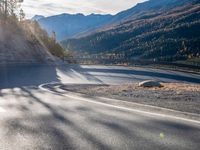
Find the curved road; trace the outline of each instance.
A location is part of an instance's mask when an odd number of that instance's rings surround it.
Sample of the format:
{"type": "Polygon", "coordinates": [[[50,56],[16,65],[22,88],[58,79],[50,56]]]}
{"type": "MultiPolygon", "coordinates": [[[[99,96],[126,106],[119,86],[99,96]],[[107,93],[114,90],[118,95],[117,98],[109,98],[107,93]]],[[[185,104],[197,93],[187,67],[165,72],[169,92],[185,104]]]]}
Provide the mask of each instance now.
{"type": "Polygon", "coordinates": [[[199,83],[200,76],[178,72],[138,68],[129,69],[124,67],[94,66],[64,66],[60,67],[40,66],[27,66],[25,67],[19,67],[1,68],[0,73],[0,116],[0,150],[4,150],[51,149],[55,150],[76,149],[84,149],[88,150],[99,149],[121,149],[126,150],[130,149],[139,150],[145,149],[164,150],[172,149],[177,150],[198,150],[200,146],[200,124],[191,122],[178,120],[166,117],[150,115],[140,112],[123,109],[82,100],[81,98],[71,97],[66,94],[55,93],[43,90],[38,88],[40,84],[55,82],[70,83],[119,84],[129,82],[137,82],[146,79],[155,79],[167,82],[184,82],[199,83]]]}

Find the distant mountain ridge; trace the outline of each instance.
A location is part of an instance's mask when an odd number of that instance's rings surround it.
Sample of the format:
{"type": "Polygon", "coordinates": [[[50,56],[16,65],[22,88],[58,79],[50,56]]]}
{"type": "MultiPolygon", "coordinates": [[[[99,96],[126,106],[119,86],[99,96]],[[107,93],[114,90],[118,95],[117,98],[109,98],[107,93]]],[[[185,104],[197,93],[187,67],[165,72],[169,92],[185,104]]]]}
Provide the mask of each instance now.
{"type": "Polygon", "coordinates": [[[35,16],[31,18],[32,19],[30,20],[37,21],[41,19],[46,18],[44,16],[40,15],[35,15],[35,16]]]}
{"type": "Polygon", "coordinates": [[[54,31],[55,33],[56,31],[57,40],[60,41],[66,39],[71,38],[75,36],[80,33],[84,32],[97,28],[101,26],[109,20],[110,20],[112,16],[110,15],[91,14],[86,16],[82,14],[63,14],[59,15],[41,18],[37,20],[42,27],[50,34],[54,31]]]}
{"type": "Polygon", "coordinates": [[[86,35],[89,33],[96,32],[96,30],[103,28],[104,26],[108,26],[114,24],[116,24],[132,17],[133,16],[138,15],[145,10],[149,10],[147,11],[158,9],[156,8],[161,8],[168,9],[182,5],[185,3],[191,1],[189,0],[150,0],[145,2],[137,4],[137,5],[127,10],[120,12],[115,15],[102,15],[98,14],[84,15],[80,13],[78,14],[68,14],[66,13],[58,15],[47,17],[46,17],[39,15],[34,16],[32,19],[38,21],[41,26],[51,35],[52,31],[56,32],[57,36],[57,40],[60,41],[67,39],[86,35]]]}

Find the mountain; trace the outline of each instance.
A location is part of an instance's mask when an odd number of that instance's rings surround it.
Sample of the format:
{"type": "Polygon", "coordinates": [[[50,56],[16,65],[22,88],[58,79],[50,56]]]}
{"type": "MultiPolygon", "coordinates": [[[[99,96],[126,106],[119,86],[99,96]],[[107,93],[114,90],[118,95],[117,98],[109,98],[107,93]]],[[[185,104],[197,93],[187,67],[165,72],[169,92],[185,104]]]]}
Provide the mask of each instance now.
{"type": "Polygon", "coordinates": [[[199,0],[149,0],[149,1],[139,4],[132,8],[126,11],[124,11],[112,17],[111,21],[112,23],[101,28],[97,31],[78,38],[65,40],[61,42],[63,46],[70,50],[77,52],[78,57],[92,57],[93,54],[95,58],[107,58],[126,59],[127,61],[131,61],[137,59],[141,60],[145,59],[157,61],[163,61],[186,60],[186,59],[200,56],[200,4],[199,0]]]}
{"type": "Polygon", "coordinates": [[[108,27],[110,25],[121,22],[134,16],[138,16],[142,14],[142,11],[144,14],[146,10],[150,11],[151,10],[153,11],[158,8],[165,8],[170,9],[176,6],[179,6],[191,0],[181,0],[183,1],[177,0],[152,0],[142,3],[138,4],[134,7],[125,11],[123,11],[115,15],[107,15],[93,14],[85,16],[86,15],[80,14],[63,14],[47,17],[42,16],[38,15],[35,16],[31,19],[38,21],[41,26],[46,30],[50,36],[54,30],[57,36],[57,40],[60,41],[65,40],[71,38],[80,37],[93,33],[102,28],[108,27]]]}
{"type": "Polygon", "coordinates": [[[85,16],[86,15],[80,14],[62,14],[60,15],[59,15],[43,18],[37,20],[41,26],[45,29],[46,29],[49,34],[52,34],[53,30],[56,34],[58,42],[59,41],[75,36],[78,34],[89,31],[89,30],[93,30],[100,27],[109,20],[113,16],[109,15],[105,15],[93,14],[85,16]]]}
{"type": "Polygon", "coordinates": [[[192,0],[148,0],[148,1],[141,3],[139,3],[135,6],[127,10],[120,12],[114,16],[113,17],[110,21],[112,23],[124,20],[129,19],[132,17],[143,15],[143,13],[148,13],[152,11],[154,12],[158,10],[168,11],[169,10],[174,8],[185,4],[186,3],[190,2],[192,0]]]}
{"type": "Polygon", "coordinates": [[[35,15],[35,16],[31,18],[32,19],[30,20],[37,21],[41,19],[46,18],[44,16],[40,15],[35,15]]]}

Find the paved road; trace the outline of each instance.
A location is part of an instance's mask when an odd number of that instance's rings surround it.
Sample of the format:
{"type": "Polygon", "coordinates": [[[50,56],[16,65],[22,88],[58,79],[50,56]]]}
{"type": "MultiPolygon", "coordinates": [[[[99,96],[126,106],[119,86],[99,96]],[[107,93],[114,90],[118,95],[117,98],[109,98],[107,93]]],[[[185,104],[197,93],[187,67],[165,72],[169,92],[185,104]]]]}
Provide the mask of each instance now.
{"type": "Polygon", "coordinates": [[[126,68],[120,67],[84,66],[50,67],[42,66],[1,68],[0,75],[0,82],[2,90],[0,92],[0,150],[4,150],[51,149],[59,150],[72,149],[122,149],[124,150],[129,149],[133,150],[150,149],[159,150],[163,149],[186,150],[198,150],[200,146],[200,125],[190,122],[177,120],[165,117],[154,116],[118,108],[85,101],[65,95],[57,93],[52,93],[38,88],[38,86],[46,82],[85,83],[107,83],[118,84],[132,81],[137,82],[141,80],[155,78],[159,80],[182,82],[188,82],[199,83],[199,76],[186,74],[177,72],[171,72],[157,70],[137,68],[130,70],[126,68]]]}
{"type": "Polygon", "coordinates": [[[66,66],[57,67],[51,66],[27,66],[19,67],[21,66],[7,67],[0,67],[0,88],[9,88],[25,86],[37,86],[44,83],[55,82],[72,83],[85,84],[83,83],[108,84],[117,84],[142,81],[148,79],[153,79],[160,80],[166,82],[181,82],[200,83],[200,75],[189,74],[180,72],[159,70],[147,68],[135,68],[137,67],[131,69],[123,67],[105,66],[87,66],[71,65],[66,66]]]}

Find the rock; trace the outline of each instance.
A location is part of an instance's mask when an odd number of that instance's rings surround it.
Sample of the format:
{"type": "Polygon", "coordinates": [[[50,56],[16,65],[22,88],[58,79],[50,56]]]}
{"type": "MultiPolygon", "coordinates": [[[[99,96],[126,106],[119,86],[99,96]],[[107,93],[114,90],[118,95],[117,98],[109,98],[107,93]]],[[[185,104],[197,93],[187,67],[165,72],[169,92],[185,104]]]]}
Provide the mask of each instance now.
{"type": "Polygon", "coordinates": [[[139,85],[141,87],[162,87],[162,83],[161,85],[160,82],[152,80],[145,80],[147,81],[140,82],[139,85]]]}

